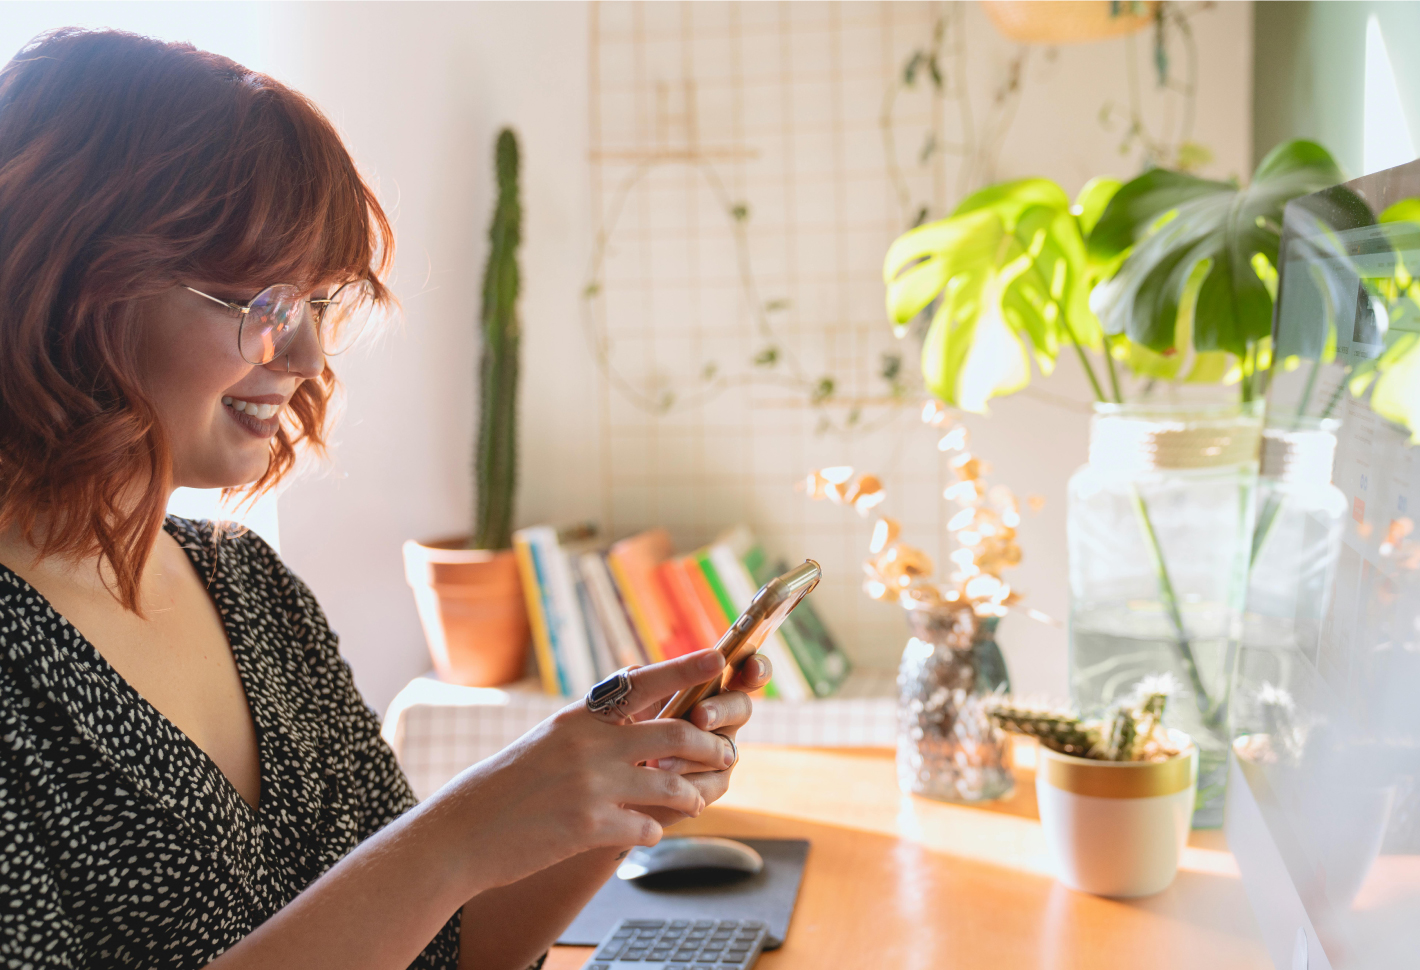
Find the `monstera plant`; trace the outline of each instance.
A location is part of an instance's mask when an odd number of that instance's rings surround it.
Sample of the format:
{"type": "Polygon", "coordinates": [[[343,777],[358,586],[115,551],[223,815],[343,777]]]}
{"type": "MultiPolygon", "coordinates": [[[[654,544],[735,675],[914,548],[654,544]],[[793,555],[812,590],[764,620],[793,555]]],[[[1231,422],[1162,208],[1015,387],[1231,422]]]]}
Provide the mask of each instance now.
{"type": "Polygon", "coordinates": [[[1333,158],[1318,144],[1300,140],[1282,144],[1267,155],[1246,187],[1155,168],[1126,183],[1096,178],[1073,200],[1049,179],[1026,179],[989,187],[968,197],[949,218],[911,230],[891,245],[884,267],[889,318],[902,328],[927,309],[932,315],[921,358],[926,386],[936,397],[965,410],[982,411],[990,397],[1016,392],[1032,380],[1032,362],[1043,377],[1051,372],[1062,344],[1074,347],[1099,401],[1123,401],[1118,368],[1155,380],[1238,384],[1243,401],[1259,396],[1264,386],[1257,376],[1271,364],[1270,336],[1282,211],[1288,201],[1337,183],[1343,178],[1333,158]]]}

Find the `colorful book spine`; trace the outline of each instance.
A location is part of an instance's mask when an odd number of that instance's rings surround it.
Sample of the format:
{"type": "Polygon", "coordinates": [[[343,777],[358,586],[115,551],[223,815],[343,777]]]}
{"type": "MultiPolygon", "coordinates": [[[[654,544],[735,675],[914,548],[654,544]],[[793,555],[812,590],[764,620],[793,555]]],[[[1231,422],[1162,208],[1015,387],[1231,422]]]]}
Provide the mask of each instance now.
{"type": "Polygon", "coordinates": [[[548,622],[548,614],[544,582],[540,574],[535,554],[525,530],[520,530],[513,535],[514,548],[519,567],[533,638],[538,670],[544,691],[551,695],[566,695],[565,689],[553,650],[548,622]]]}
{"type": "MultiPolygon", "coordinates": [[[[802,602],[784,621],[780,633],[815,696],[826,697],[836,692],[849,673],[850,665],[846,656],[833,640],[811,604],[812,595],[802,602]]],[[[762,585],[789,568],[784,562],[772,563],[747,527],[739,526],[722,536],[721,541],[740,559],[756,585],[762,585]]]]}
{"type": "Polygon", "coordinates": [[[606,561],[600,552],[587,552],[580,557],[581,568],[598,618],[605,633],[614,659],[619,667],[650,662],[632,625],[630,617],[613,580],[606,561]]]}
{"type": "Polygon", "coordinates": [[[617,542],[607,552],[607,562],[650,660],[657,662],[693,651],[695,647],[687,632],[682,629],[667,600],[656,570],[673,553],[670,538],[665,529],[655,529],[617,542]]]}
{"type": "Polygon", "coordinates": [[[667,559],[658,567],[657,572],[667,599],[678,619],[680,628],[688,634],[687,638],[695,649],[713,649],[719,638],[715,623],[706,612],[692,582],[686,558],[667,559]]]}
{"type": "MultiPolygon", "coordinates": [[[[769,659],[774,670],[772,683],[778,696],[791,701],[809,700],[813,695],[808,683],[789,650],[780,632],[777,631],[763,641],[760,651],[769,659]]],[[[709,560],[731,598],[737,615],[747,608],[758,589],[745,566],[729,547],[723,543],[716,543],[709,547],[709,560]]]]}
{"type": "Polygon", "coordinates": [[[591,592],[581,567],[581,555],[569,556],[577,597],[592,657],[595,679],[599,680],[608,676],[621,666],[616,663],[611,649],[608,635],[592,600],[591,592]]]}
{"type": "Polygon", "coordinates": [[[536,561],[543,566],[549,603],[548,622],[553,651],[558,663],[567,696],[584,695],[597,681],[591,649],[587,636],[586,622],[577,595],[568,555],[559,543],[556,530],[546,525],[527,529],[536,561]]]}

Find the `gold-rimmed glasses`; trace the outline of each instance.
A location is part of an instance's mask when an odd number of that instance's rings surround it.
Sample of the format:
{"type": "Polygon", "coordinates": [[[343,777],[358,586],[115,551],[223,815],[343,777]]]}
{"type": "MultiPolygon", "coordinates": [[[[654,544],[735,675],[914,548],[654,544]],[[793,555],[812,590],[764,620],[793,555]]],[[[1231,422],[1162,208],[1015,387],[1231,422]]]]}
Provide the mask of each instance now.
{"type": "Polygon", "coordinates": [[[248,303],[228,301],[185,285],[185,289],[236,312],[239,316],[238,347],[243,360],[258,365],[268,363],[284,353],[299,329],[309,307],[323,355],[332,356],[348,350],[358,339],[373,315],[375,301],[373,284],[361,278],[342,285],[325,297],[309,297],[299,288],[289,284],[278,284],[265,288],[248,303]]]}

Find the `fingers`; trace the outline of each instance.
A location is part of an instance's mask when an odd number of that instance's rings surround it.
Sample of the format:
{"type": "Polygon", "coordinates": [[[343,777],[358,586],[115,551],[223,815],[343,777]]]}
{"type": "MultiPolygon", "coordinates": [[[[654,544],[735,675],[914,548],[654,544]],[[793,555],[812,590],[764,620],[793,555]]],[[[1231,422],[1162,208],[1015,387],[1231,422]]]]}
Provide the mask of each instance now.
{"type": "Polygon", "coordinates": [[[706,802],[697,787],[680,775],[658,769],[637,767],[628,769],[633,773],[624,788],[626,804],[665,807],[689,817],[698,816],[705,808],[706,802]]]}
{"type": "Polygon", "coordinates": [[[678,719],[663,719],[643,722],[625,727],[628,760],[636,762],[649,762],[678,758],[685,761],[705,765],[717,770],[734,763],[733,747],[725,737],[705,731],[686,721],[678,719]]]}
{"type": "Polygon", "coordinates": [[[749,693],[762,687],[768,683],[772,676],[772,665],[768,658],[762,655],[756,654],[745,663],[727,686],[727,690],[740,690],[749,693]]]}
{"type": "Polygon", "coordinates": [[[719,694],[698,703],[691,711],[688,718],[692,724],[704,731],[718,731],[727,727],[736,728],[747,722],[752,712],[752,702],[746,693],[738,690],[719,694]]]}
{"type": "Polygon", "coordinates": [[[724,666],[724,658],[715,650],[703,650],[664,662],[636,668],[630,671],[632,691],[622,707],[626,714],[633,716],[653,707],[657,707],[677,691],[703,683],[720,673],[724,666]]]}

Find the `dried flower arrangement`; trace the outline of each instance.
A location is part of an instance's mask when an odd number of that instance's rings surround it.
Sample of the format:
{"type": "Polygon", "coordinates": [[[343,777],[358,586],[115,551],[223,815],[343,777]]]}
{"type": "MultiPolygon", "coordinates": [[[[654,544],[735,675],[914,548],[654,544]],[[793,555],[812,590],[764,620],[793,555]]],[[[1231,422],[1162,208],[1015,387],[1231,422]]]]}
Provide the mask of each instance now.
{"type": "MultiPolygon", "coordinates": [[[[989,486],[984,477],[990,468],[968,449],[968,428],[955,421],[949,408],[936,399],[925,405],[921,420],[942,432],[938,450],[954,453],[949,463],[958,481],[944,490],[944,498],[960,506],[946,525],[956,547],[950,556],[954,568],[943,583],[934,578],[936,567],[930,555],[900,539],[900,522],[883,515],[875,523],[865,564],[864,590],[873,600],[896,602],[909,609],[945,607],[969,610],[977,617],[1001,617],[1021,598],[1000,575],[1004,569],[1020,564],[1022,553],[1015,534],[1021,515],[1015,495],[1003,486],[989,486]]],[[[837,466],[811,472],[802,487],[810,498],[851,506],[864,516],[883,502],[887,495],[878,476],[869,473],[856,476],[850,466],[837,466]]],[[[1035,610],[1027,613],[1043,619],[1035,610]]]]}
{"type": "Polygon", "coordinates": [[[1163,715],[1168,697],[1177,687],[1168,675],[1146,679],[1136,688],[1131,699],[1121,703],[1100,719],[1084,720],[1069,712],[1017,703],[1004,697],[991,702],[990,711],[993,720],[1003,730],[1036,738],[1042,745],[1064,754],[1097,760],[1123,762],[1162,762],[1178,756],[1181,752],[1163,726],[1163,715]]]}

